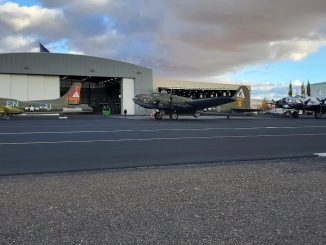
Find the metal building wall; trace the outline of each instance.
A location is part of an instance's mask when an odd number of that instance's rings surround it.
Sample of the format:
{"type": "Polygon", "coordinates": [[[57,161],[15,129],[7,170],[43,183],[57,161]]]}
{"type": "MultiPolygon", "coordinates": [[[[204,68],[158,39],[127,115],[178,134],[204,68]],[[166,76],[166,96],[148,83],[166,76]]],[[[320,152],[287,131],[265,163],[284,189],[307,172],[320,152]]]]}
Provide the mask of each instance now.
{"type": "Polygon", "coordinates": [[[326,97],[326,82],[322,82],[324,83],[311,84],[311,95],[312,97],[316,97],[321,98],[326,97]]]}
{"type": "Polygon", "coordinates": [[[7,98],[11,98],[24,101],[29,100],[33,100],[54,99],[60,97],[60,87],[59,76],[28,75],[6,74],[0,74],[0,97],[7,98]]]}
{"type": "Polygon", "coordinates": [[[11,95],[11,89],[10,74],[0,74],[0,97],[5,98],[9,98],[11,95]]]}
{"type": "Polygon", "coordinates": [[[123,78],[122,80],[121,89],[122,93],[121,98],[121,114],[123,114],[125,109],[126,111],[127,109],[127,114],[130,115],[134,115],[135,113],[135,104],[132,99],[132,98],[135,94],[135,80],[133,79],[127,78],[123,78]]]}

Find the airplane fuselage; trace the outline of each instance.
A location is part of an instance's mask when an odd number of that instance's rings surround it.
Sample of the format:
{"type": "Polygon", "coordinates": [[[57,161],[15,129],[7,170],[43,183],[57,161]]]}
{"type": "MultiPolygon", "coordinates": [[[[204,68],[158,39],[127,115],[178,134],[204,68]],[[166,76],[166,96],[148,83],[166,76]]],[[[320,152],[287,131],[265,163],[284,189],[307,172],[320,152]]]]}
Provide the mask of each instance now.
{"type": "Polygon", "coordinates": [[[188,113],[195,112],[196,108],[190,104],[188,103],[194,100],[193,99],[175,95],[164,94],[158,93],[153,93],[150,95],[145,94],[137,95],[133,98],[133,99],[135,103],[144,108],[148,109],[152,109],[161,110],[166,112],[170,112],[172,111],[176,112],[180,114],[184,113],[188,113]]]}
{"type": "Polygon", "coordinates": [[[8,114],[12,114],[27,113],[40,112],[38,113],[54,112],[52,113],[61,112],[75,112],[92,111],[92,109],[91,108],[86,106],[87,105],[62,105],[51,102],[51,100],[47,100],[27,101],[21,101],[13,99],[4,98],[0,98],[0,106],[7,108],[8,108],[8,114]]]}
{"type": "Polygon", "coordinates": [[[80,99],[80,95],[81,83],[77,82],[72,85],[72,86],[68,92],[63,96],[59,98],[50,100],[44,100],[22,101],[10,98],[0,98],[0,114],[5,116],[26,113],[76,113],[91,112],[94,110],[87,105],[83,104],[79,104],[80,99]]]}

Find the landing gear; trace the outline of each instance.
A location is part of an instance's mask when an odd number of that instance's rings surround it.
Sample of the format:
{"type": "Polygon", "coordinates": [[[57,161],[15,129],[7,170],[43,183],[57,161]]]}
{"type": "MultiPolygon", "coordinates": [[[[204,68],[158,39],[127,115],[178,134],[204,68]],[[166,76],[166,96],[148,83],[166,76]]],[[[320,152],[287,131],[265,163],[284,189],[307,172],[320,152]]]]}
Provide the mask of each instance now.
{"type": "MultiPolygon", "coordinates": [[[[154,116],[155,119],[157,120],[161,120],[163,117],[165,113],[164,111],[155,111],[154,116]]],[[[170,119],[173,120],[178,120],[178,113],[177,115],[174,111],[173,113],[169,114],[170,119]]]]}
{"type": "Polygon", "coordinates": [[[314,115],[314,117],[318,119],[322,117],[322,114],[319,112],[315,112],[314,115]]]}
{"type": "Polygon", "coordinates": [[[159,111],[155,112],[154,116],[156,120],[161,120],[163,118],[163,114],[159,111]]]}
{"type": "Polygon", "coordinates": [[[292,114],[293,119],[294,118],[298,118],[299,117],[299,113],[297,111],[293,111],[292,114]]]}
{"type": "Polygon", "coordinates": [[[200,115],[200,113],[196,112],[193,116],[196,118],[198,118],[200,115]]]}
{"type": "Polygon", "coordinates": [[[10,115],[6,113],[4,114],[3,114],[2,118],[5,120],[9,120],[10,119],[10,115]]]}
{"type": "Polygon", "coordinates": [[[290,117],[291,113],[288,109],[285,113],[286,118],[287,117],[290,117]]]}
{"type": "Polygon", "coordinates": [[[173,120],[178,120],[178,115],[176,113],[172,113],[171,115],[170,113],[170,119],[173,120]]]}

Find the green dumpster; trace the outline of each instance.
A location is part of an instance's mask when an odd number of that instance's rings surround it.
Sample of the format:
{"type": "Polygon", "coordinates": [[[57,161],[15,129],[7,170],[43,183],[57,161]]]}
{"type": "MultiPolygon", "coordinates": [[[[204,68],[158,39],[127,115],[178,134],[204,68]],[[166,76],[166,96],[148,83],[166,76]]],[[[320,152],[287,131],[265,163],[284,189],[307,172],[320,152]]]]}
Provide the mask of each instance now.
{"type": "Polygon", "coordinates": [[[103,108],[102,113],[103,116],[109,116],[111,112],[111,109],[109,108],[103,108]]]}

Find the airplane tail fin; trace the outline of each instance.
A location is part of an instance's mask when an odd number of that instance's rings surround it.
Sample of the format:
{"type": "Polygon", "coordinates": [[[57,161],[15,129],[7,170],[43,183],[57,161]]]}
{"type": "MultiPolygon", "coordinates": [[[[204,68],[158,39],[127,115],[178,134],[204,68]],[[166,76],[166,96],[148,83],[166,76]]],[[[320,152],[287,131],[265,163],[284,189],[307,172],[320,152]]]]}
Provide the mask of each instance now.
{"type": "Polygon", "coordinates": [[[250,95],[249,90],[247,86],[240,86],[236,92],[233,96],[232,98],[235,100],[235,104],[237,109],[244,108],[250,108],[250,95]]]}
{"type": "Polygon", "coordinates": [[[71,87],[67,93],[60,98],[61,102],[64,104],[76,105],[80,104],[80,98],[81,86],[82,86],[81,82],[74,82],[71,87]]]}

